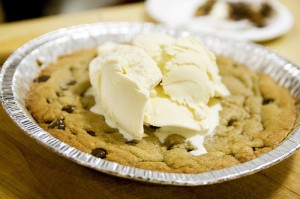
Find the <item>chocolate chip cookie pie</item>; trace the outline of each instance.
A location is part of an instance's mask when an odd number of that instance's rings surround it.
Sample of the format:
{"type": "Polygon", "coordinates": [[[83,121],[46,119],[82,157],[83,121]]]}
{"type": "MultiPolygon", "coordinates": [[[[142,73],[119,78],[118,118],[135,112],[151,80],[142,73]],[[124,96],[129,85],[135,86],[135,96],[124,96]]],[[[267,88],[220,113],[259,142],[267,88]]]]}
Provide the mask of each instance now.
{"type": "Polygon", "coordinates": [[[222,79],[230,94],[220,99],[222,109],[219,113],[219,122],[212,136],[206,136],[203,145],[207,152],[200,155],[190,154],[198,148],[183,136],[175,133],[169,135],[162,141],[155,135],[160,126],[148,125],[143,126],[146,136],[139,140],[134,139],[128,140],[116,128],[112,128],[105,122],[105,118],[100,114],[95,113],[90,110],[95,104],[95,98],[90,91],[89,63],[97,56],[96,49],[85,49],[58,58],[56,62],[50,64],[35,78],[27,95],[26,102],[27,108],[37,123],[46,131],[55,137],[84,152],[89,153],[99,158],[134,167],[158,171],[181,173],[196,173],[210,171],[225,168],[251,160],[271,150],[286,138],[293,128],[296,118],[295,101],[288,90],[280,86],[268,76],[259,72],[255,72],[227,57],[217,56],[217,63],[222,79]]]}

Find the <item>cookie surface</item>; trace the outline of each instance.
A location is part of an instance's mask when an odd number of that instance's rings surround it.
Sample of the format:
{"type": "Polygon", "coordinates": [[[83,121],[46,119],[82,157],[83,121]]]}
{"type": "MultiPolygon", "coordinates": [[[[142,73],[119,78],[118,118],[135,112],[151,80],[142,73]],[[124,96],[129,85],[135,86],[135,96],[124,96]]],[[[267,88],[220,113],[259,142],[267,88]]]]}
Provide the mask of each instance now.
{"type": "Polygon", "coordinates": [[[72,54],[60,57],[56,62],[47,66],[34,81],[27,96],[26,103],[28,110],[39,125],[55,137],[82,151],[89,153],[97,157],[102,158],[125,165],[146,169],[169,172],[186,173],[196,173],[214,170],[232,166],[253,159],[277,146],[281,141],[285,139],[294,126],[296,115],[295,102],[288,90],[277,85],[271,78],[266,75],[254,72],[230,59],[223,57],[216,58],[223,81],[232,94],[221,101],[223,109],[220,113],[220,122],[213,137],[207,137],[204,144],[208,153],[198,156],[193,156],[188,152],[194,149],[193,145],[186,143],[184,137],[177,135],[169,136],[164,144],[152,133],[157,129],[145,126],[145,132],[148,136],[139,141],[127,141],[116,129],[112,129],[105,122],[105,118],[88,110],[94,105],[94,98],[87,92],[90,86],[88,71],[88,64],[96,55],[96,49],[86,49],[72,54]]]}

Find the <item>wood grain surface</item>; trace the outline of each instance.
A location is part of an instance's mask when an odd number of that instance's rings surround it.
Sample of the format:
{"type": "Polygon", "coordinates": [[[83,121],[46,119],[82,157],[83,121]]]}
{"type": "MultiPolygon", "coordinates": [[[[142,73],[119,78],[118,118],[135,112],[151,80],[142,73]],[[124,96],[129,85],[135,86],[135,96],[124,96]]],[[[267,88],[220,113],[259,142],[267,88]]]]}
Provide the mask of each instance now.
{"type": "MultiPolygon", "coordinates": [[[[300,198],[300,151],[278,164],[255,174],[224,183],[206,186],[194,187],[184,187],[162,186],[142,183],[110,176],[81,166],[62,157],[37,143],[18,128],[7,115],[1,106],[0,108],[0,198],[107,198],[160,198],[164,199],[171,198],[248,198],[300,198]]],[[[44,33],[58,28],[76,24],[103,21],[152,21],[145,13],[144,4],[133,4],[131,5],[92,10],[75,14],[57,16],[8,24],[0,24],[0,60],[4,61],[8,55],[21,45],[33,38],[44,33]]],[[[300,64],[300,34],[300,0],[284,0],[283,3],[293,12],[296,22],[294,28],[287,34],[277,39],[262,44],[286,57],[296,63],[300,64]]]]}

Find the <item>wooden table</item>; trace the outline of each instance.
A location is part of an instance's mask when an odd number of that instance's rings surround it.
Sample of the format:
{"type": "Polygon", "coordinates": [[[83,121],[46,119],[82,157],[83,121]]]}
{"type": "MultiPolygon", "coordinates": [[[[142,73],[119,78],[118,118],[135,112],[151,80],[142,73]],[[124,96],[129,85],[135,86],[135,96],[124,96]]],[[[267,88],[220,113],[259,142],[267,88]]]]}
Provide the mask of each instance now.
{"type": "MultiPolygon", "coordinates": [[[[141,183],[110,176],[85,168],[63,158],[43,147],[27,136],[18,128],[0,106],[0,198],[119,198],[215,198],[300,198],[300,151],[278,164],[261,172],[239,179],[215,185],[196,187],[183,187],[161,186],[141,183]]],[[[58,28],[76,24],[105,21],[152,21],[145,13],[144,5],[139,3],[130,5],[104,8],[73,14],[49,17],[8,24],[0,24],[0,61],[4,61],[11,52],[29,40],[39,35],[58,28]]],[[[300,64],[300,20],[300,5],[299,0],[284,0],[283,2],[294,14],[296,21],[294,28],[287,34],[275,40],[262,43],[296,63],[300,64]]]]}

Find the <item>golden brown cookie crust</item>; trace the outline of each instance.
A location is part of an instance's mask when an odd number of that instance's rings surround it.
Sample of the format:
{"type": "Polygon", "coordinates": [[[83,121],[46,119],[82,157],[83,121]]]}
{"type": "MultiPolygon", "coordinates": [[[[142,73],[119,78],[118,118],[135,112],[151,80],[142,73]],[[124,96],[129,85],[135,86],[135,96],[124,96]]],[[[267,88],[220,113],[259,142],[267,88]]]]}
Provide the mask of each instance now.
{"type": "Polygon", "coordinates": [[[190,144],[183,141],[181,137],[177,136],[169,138],[167,143],[162,144],[154,134],[155,128],[145,127],[145,132],[148,136],[139,141],[128,141],[115,129],[110,128],[105,122],[103,117],[88,110],[94,103],[94,98],[85,93],[90,86],[88,71],[88,64],[96,55],[96,49],[86,49],[72,54],[60,57],[56,62],[51,64],[44,69],[34,81],[26,98],[26,104],[29,111],[40,126],[57,138],[84,152],[90,153],[96,156],[125,165],[152,170],[181,173],[199,173],[229,167],[253,159],[277,146],[281,141],[285,139],[294,126],[296,116],[295,101],[287,89],[280,87],[268,76],[260,73],[256,73],[230,59],[218,56],[217,61],[223,81],[231,92],[230,96],[226,97],[221,101],[223,108],[220,114],[220,122],[213,137],[207,137],[204,144],[209,153],[195,157],[188,152],[194,148],[190,144]]]}

